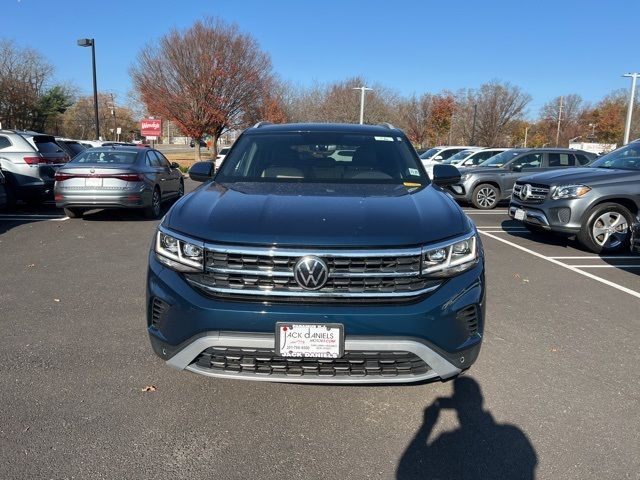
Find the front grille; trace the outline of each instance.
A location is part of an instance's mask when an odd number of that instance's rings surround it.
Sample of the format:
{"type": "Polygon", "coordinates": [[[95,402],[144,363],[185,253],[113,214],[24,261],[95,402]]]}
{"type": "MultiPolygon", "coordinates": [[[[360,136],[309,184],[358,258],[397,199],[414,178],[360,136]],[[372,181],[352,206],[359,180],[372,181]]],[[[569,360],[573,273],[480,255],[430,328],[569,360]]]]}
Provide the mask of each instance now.
{"type": "Polygon", "coordinates": [[[457,312],[456,318],[462,322],[466,323],[469,335],[475,335],[478,331],[478,318],[477,309],[475,305],[471,305],[457,312]]]}
{"type": "Polygon", "coordinates": [[[349,351],[339,359],[289,358],[281,357],[276,354],[274,349],[261,349],[210,347],[204,351],[194,360],[194,364],[201,368],[209,369],[213,372],[274,376],[309,377],[363,377],[372,376],[385,377],[412,376],[425,374],[431,369],[421,358],[410,352],[349,351]]]}
{"type": "Polygon", "coordinates": [[[345,302],[353,300],[362,302],[407,301],[437,288],[442,281],[422,277],[420,272],[422,249],[418,248],[378,250],[301,250],[285,248],[233,247],[214,245],[205,245],[205,265],[207,270],[203,273],[185,274],[186,281],[208,296],[234,298],[239,300],[254,299],[284,302],[302,300],[313,302],[345,302]],[[326,283],[316,290],[302,288],[294,273],[294,269],[300,259],[310,255],[320,258],[327,265],[326,283]]]}
{"type": "Polygon", "coordinates": [[[533,204],[538,204],[542,203],[547,196],[549,192],[549,187],[543,185],[531,184],[525,184],[515,183],[513,190],[513,198],[521,202],[533,204]],[[522,190],[525,185],[529,185],[530,189],[530,192],[527,198],[522,198],[521,194],[522,190]]]}

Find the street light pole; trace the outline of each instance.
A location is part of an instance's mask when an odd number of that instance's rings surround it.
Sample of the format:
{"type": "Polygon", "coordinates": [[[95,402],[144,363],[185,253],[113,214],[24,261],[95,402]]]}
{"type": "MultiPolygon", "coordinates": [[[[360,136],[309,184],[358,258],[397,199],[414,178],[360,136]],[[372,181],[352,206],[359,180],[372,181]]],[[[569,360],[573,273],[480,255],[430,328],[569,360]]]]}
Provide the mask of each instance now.
{"type": "Polygon", "coordinates": [[[96,136],[96,140],[100,140],[100,132],[99,119],[98,108],[97,85],[96,65],[95,54],[95,39],[91,38],[84,38],[77,41],[78,46],[85,47],[91,47],[92,51],[92,59],[93,81],[94,110],[95,122],[96,136]]]}
{"type": "Polygon", "coordinates": [[[623,144],[626,145],[629,141],[633,109],[635,97],[636,83],[639,76],[640,78],[640,73],[629,73],[622,76],[632,78],[632,82],[631,86],[629,102],[626,119],[624,137],[623,144]]]}
{"type": "Polygon", "coordinates": [[[365,91],[373,91],[373,89],[362,86],[363,87],[355,87],[352,89],[356,90],[360,90],[361,92],[360,112],[360,116],[359,123],[362,124],[364,123],[364,107],[365,95],[365,91]]]}

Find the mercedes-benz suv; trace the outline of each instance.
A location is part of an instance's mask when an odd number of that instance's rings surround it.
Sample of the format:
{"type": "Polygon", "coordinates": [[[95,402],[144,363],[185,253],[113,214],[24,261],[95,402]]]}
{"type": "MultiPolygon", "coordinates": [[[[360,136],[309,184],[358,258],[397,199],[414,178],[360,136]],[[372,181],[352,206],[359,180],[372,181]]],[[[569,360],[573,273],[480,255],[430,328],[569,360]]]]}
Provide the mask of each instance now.
{"type": "Polygon", "coordinates": [[[156,232],[150,252],[147,285],[147,325],[153,349],[169,366],[214,377],[291,382],[362,383],[393,383],[452,378],[472,365],[479,353],[483,332],[485,305],[484,256],[475,225],[440,186],[459,180],[459,173],[454,166],[436,165],[432,183],[405,134],[389,125],[297,124],[274,125],[262,123],[245,131],[231,149],[220,170],[214,174],[213,162],[199,162],[190,167],[190,178],[206,183],[177,202],[168,212],[156,232]],[[354,152],[336,159],[335,152],[354,152]]]}

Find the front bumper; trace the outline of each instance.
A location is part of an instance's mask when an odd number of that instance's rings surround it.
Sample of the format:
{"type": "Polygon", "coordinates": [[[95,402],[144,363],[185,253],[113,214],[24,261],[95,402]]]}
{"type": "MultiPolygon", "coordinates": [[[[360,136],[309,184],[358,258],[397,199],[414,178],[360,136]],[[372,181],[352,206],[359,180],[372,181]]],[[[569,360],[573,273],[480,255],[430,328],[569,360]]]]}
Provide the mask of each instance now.
{"type": "Polygon", "coordinates": [[[286,382],[319,383],[399,383],[414,382],[438,378],[445,379],[453,377],[474,363],[479,353],[484,328],[485,298],[484,267],[482,259],[474,268],[447,281],[436,290],[409,303],[375,305],[331,304],[300,304],[239,301],[206,297],[192,288],[180,274],[161,265],[150,252],[147,288],[147,324],[153,350],[172,367],[210,376],[286,382]],[[276,322],[296,322],[313,323],[339,323],[345,326],[345,351],[405,352],[417,356],[429,367],[428,371],[417,374],[386,376],[379,375],[349,376],[289,375],[275,370],[268,375],[252,372],[206,369],[196,363],[196,358],[208,349],[221,347],[245,349],[249,352],[255,349],[274,349],[276,322]],[[470,308],[476,312],[472,324],[459,313],[470,308]],[[160,316],[153,309],[155,300],[160,300],[164,306],[160,316]]]}
{"type": "Polygon", "coordinates": [[[515,220],[515,213],[517,209],[523,209],[526,213],[526,217],[522,221],[526,223],[538,226],[546,230],[573,235],[580,231],[585,210],[589,207],[588,203],[580,199],[556,200],[548,199],[538,204],[524,203],[515,199],[512,196],[508,210],[508,215],[515,220]]]}

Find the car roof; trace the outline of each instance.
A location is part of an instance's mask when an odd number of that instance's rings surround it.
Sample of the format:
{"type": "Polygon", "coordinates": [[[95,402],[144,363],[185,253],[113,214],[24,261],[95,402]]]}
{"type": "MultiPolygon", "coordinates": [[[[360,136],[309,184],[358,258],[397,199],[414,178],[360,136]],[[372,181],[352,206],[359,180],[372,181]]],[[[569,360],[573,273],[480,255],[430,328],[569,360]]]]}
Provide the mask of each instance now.
{"type": "Polygon", "coordinates": [[[115,145],[111,146],[95,147],[89,150],[93,151],[108,152],[135,152],[137,153],[142,152],[151,151],[154,149],[148,148],[142,148],[135,146],[128,146],[115,145]]]}
{"type": "Polygon", "coordinates": [[[245,134],[260,134],[290,132],[335,132],[388,135],[391,133],[396,134],[403,134],[400,130],[390,125],[367,125],[336,123],[300,123],[278,124],[266,124],[262,122],[253,127],[245,130],[245,134]]]}

